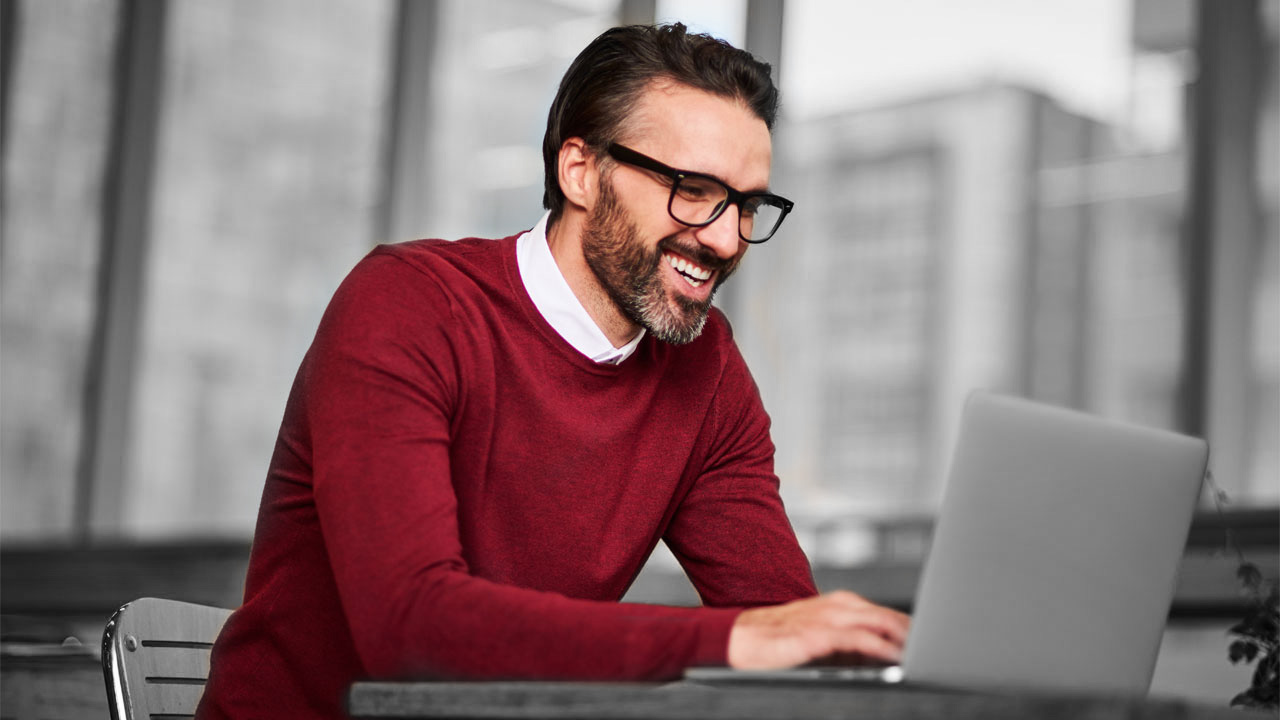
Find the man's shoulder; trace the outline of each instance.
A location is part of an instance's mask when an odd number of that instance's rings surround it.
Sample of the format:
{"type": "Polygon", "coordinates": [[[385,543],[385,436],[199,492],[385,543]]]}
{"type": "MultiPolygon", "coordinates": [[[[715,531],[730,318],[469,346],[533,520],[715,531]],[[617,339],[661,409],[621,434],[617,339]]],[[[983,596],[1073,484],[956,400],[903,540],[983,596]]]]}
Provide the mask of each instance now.
{"type": "Polygon", "coordinates": [[[346,276],[335,294],[330,306],[379,307],[386,313],[395,307],[421,309],[425,307],[448,308],[451,313],[463,298],[482,298],[502,294],[508,284],[507,255],[514,263],[514,238],[494,239],[469,238],[455,241],[429,239],[379,245],[370,251],[346,276]]]}
{"type": "Polygon", "coordinates": [[[499,291],[509,283],[511,268],[515,261],[515,236],[499,239],[466,238],[457,240],[425,239],[378,245],[357,265],[352,274],[374,281],[393,283],[427,284],[437,286],[448,295],[467,294],[473,289],[483,294],[499,291]]]}
{"type": "Polygon", "coordinates": [[[407,264],[424,269],[438,268],[442,266],[468,266],[501,265],[508,253],[513,253],[516,236],[494,239],[470,237],[456,240],[434,239],[423,239],[378,245],[369,256],[385,256],[397,258],[407,264]]]}

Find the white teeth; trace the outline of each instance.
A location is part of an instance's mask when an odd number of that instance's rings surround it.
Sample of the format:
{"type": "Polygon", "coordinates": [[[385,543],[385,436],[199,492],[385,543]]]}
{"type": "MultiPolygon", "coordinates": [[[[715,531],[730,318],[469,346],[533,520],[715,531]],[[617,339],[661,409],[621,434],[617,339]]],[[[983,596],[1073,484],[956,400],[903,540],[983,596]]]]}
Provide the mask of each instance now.
{"type": "Polygon", "coordinates": [[[695,287],[699,286],[711,277],[712,272],[687,261],[686,259],[672,254],[666,254],[665,256],[670,265],[678,271],[685,275],[690,282],[695,287]]]}

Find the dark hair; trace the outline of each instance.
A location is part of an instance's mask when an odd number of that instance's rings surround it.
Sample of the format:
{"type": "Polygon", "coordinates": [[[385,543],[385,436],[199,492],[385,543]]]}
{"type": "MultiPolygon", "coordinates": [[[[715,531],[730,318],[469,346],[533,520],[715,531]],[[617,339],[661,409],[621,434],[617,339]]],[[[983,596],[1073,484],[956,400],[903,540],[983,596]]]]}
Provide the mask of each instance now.
{"type": "Polygon", "coordinates": [[[689,33],[682,23],[659,26],[638,25],[610,28],[594,40],[577,56],[565,74],[550,109],[543,145],[545,180],[543,206],[551,211],[552,223],[562,214],[565,198],[558,181],[558,152],[566,139],[581,136],[596,153],[619,138],[631,110],[650,82],[664,78],[723,97],[740,99],[772,130],[778,106],[778,92],[771,79],[771,66],[713,36],[689,33]]]}

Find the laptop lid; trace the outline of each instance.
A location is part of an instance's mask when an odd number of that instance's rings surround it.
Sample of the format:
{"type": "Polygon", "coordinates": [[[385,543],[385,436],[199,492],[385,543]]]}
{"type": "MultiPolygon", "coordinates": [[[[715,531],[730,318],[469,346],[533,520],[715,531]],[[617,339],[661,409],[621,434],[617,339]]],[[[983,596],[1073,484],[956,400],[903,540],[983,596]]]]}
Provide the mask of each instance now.
{"type": "Polygon", "coordinates": [[[916,598],[903,666],[908,681],[968,686],[1145,694],[1150,684],[1190,524],[1206,468],[1208,445],[1202,440],[984,392],[974,392],[967,401],[938,520],[916,598]]]}

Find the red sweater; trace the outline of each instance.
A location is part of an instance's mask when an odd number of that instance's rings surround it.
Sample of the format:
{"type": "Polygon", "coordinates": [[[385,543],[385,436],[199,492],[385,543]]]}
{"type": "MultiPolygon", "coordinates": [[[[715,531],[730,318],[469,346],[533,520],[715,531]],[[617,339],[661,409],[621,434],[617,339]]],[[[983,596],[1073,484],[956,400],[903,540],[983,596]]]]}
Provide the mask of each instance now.
{"type": "Polygon", "coordinates": [[[646,336],[634,355],[619,365],[599,365],[579,354],[546,323],[530,300],[517,271],[514,237],[503,240],[423,241],[377,248],[355,268],[333,297],[293,386],[265,485],[242,604],[217,640],[201,717],[320,717],[341,715],[345,689],[357,678],[411,676],[474,678],[661,679],[676,677],[687,666],[725,663],[728,631],[741,607],[775,603],[815,594],[814,583],[778,497],[768,418],[723,316],[714,310],[701,338],[685,346],[672,346],[646,336]],[[618,603],[660,538],[669,545],[703,598],[703,609],[618,603]]]}

